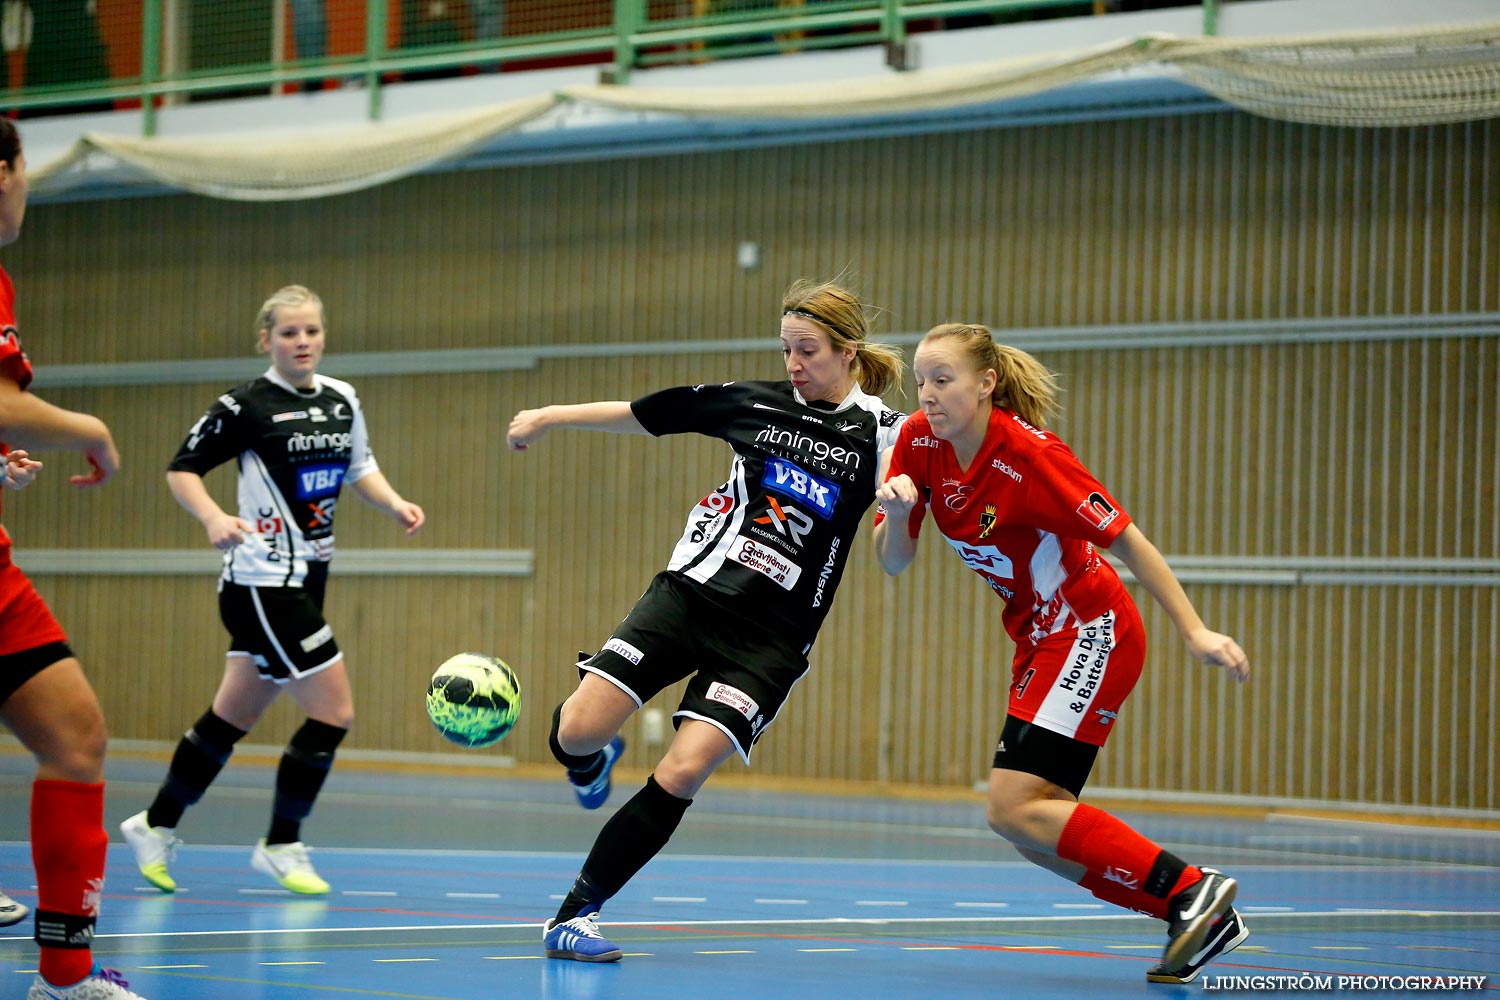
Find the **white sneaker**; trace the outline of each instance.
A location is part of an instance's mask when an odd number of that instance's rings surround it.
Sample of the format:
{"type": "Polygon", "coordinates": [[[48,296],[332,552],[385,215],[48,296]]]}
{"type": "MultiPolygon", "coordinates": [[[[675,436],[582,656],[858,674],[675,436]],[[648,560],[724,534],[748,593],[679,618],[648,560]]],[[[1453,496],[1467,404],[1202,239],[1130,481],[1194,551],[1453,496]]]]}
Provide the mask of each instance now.
{"type": "Polygon", "coordinates": [[[257,844],[251,859],[252,867],[272,877],[285,888],[295,893],[306,895],[323,895],[330,891],[330,885],[318,875],[310,861],[306,845],[301,842],[269,846],[263,837],[257,844]]]}
{"type": "Polygon", "coordinates": [[[113,969],[103,969],[96,965],[88,977],[71,986],[63,987],[51,985],[38,975],[34,980],[27,995],[27,1000],[147,1000],[140,995],[128,989],[128,983],[113,969]]]}
{"type": "Polygon", "coordinates": [[[29,912],[29,908],[13,900],[0,891],[0,927],[13,925],[25,919],[29,912]]]}
{"type": "Polygon", "coordinates": [[[168,869],[168,862],[175,859],[175,849],[181,842],[170,828],[149,826],[146,818],[147,813],[142,811],[121,822],[120,830],[133,850],[138,867],[149,883],[166,892],[175,892],[176,884],[168,869]]]}

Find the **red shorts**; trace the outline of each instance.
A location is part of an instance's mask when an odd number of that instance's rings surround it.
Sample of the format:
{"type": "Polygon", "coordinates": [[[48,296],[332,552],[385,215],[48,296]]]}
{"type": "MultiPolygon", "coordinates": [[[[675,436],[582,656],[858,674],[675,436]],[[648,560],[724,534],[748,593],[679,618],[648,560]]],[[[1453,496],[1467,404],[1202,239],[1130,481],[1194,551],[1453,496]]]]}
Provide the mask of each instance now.
{"type": "Polygon", "coordinates": [[[13,564],[0,565],[0,657],[53,643],[66,642],[67,636],[27,577],[13,564]]]}
{"type": "Polygon", "coordinates": [[[1140,678],[1145,658],[1144,626],[1134,603],[1127,601],[1090,621],[1050,634],[1036,645],[1020,647],[1014,660],[1008,714],[1093,746],[1103,746],[1123,703],[1140,678]]]}

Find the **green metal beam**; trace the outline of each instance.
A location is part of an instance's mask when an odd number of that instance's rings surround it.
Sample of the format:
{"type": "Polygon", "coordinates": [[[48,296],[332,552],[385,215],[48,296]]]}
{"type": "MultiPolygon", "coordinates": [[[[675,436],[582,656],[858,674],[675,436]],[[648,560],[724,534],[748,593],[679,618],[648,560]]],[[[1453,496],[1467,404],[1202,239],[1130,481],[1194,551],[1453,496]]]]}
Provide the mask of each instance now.
{"type": "MultiPolygon", "coordinates": [[[[906,40],[911,21],[976,14],[1012,12],[1081,4],[1080,0],[850,0],[806,7],[649,21],[646,0],[613,0],[613,23],[607,28],[541,34],[488,45],[466,44],[408,50],[390,50],[386,29],[394,0],[366,0],[366,48],[363,54],[275,65],[270,62],[211,72],[163,73],[164,0],[146,0],[142,5],[142,72],[138,79],[0,92],[0,106],[16,109],[65,107],[71,104],[139,100],[143,107],[143,131],[148,136],[156,133],[158,117],[157,100],[164,95],[264,88],[268,92],[279,84],[334,76],[361,77],[367,91],[369,119],[381,118],[384,79],[400,73],[450,70],[478,63],[496,63],[589,55],[613,59],[615,83],[627,83],[632,71],[641,66],[784,51],[789,44],[805,50],[884,43],[895,53],[906,40]],[[768,37],[813,32],[788,43],[768,37]]],[[[1222,0],[1203,0],[1204,34],[1216,34],[1222,0]]]]}

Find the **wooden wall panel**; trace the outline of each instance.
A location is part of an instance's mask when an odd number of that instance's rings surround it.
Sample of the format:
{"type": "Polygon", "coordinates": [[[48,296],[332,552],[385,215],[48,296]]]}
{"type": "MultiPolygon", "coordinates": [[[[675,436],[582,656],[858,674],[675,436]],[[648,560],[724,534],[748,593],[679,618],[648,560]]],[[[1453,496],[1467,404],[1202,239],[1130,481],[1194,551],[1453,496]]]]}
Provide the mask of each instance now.
{"type": "MultiPolygon", "coordinates": [[[[355,669],[359,719],[352,746],[413,751],[444,749],[419,712],[424,677],[447,654],[471,647],[506,657],[527,685],[524,722],[503,747],[524,762],[545,762],[549,712],[575,685],[574,652],[597,646],[666,559],[689,505],[724,477],[729,454],[715,441],[559,434],[523,456],[504,451],[504,425],[518,407],[639,395],[666,384],[778,375],[777,302],[790,279],[849,271],[884,312],[882,332],[918,331],[944,319],[980,319],[998,330],[1077,325],[1163,324],[1287,319],[1288,342],[1041,352],[1066,380],[1061,433],[1167,554],[1189,557],[1500,559],[1500,438],[1496,418],[1500,342],[1493,334],[1375,341],[1297,340],[1297,319],[1500,310],[1497,121],[1417,130],[1331,130],[1225,114],[950,134],[425,176],[342,198],[286,205],[240,205],[185,196],[34,207],[25,240],[5,253],[41,395],[108,419],[124,450],[127,471],[106,489],[77,495],[62,481],[78,459],[54,454],[43,482],[5,503],[23,567],[27,548],[184,548],[202,544],[200,529],[168,498],[160,474],[184,431],[224,385],[47,388],[47,365],[212,358],[248,353],[257,304],[280,284],[300,279],[322,292],[330,308],[329,374],[338,375],[341,353],[766,337],[766,350],[543,360],[535,370],[357,378],[383,469],[431,518],[416,547],[535,549],[536,575],[525,579],[335,577],[328,612],[355,669]],[[733,260],[741,239],[760,243],[762,266],[741,271],[733,260]]],[[[1149,668],[1096,772],[1096,785],[1500,810],[1500,770],[1494,744],[1498,600],[1493,585],[1190,583],[1206,619],[1241,636],[1256,663],[1256,682],[1242,689],[1189,663],[1155,607],[1143,608],[1153,641],[1149,668]]],[[[861,539],[808,676],[755,755],[759,773],[965,786],[984,777],[1001,718],[1010,652],[990,593],[931,538],[911,574],[886,580],[861,539]]],[[[172,740],[207,702],[223,647],[209,578],[38,577],[77,641],[120,737],[172,740]]],[[[394,526],[350,500],[339,521],[342,547],[400,547],[394,526]]],[[[281,713],[256,738],[279,739],[291,716],[281,713]]],[[[631,764],[652,760],[635,722],[631,764]]]]}

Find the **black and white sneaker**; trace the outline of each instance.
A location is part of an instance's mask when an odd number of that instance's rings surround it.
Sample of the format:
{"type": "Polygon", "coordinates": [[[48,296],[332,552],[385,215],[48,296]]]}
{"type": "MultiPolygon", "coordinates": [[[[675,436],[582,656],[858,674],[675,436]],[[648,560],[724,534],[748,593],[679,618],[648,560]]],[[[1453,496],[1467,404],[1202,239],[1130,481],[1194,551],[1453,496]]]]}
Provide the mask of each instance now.
{"type": "Polygon", "coordinates": [[[9,926],[20,922],[30,913],[29,908],[13,900],[2,892],[0,892],[0,927],[9,926]]]}
{"type": "Polygon", "coordinates": [[[1249,930],[1235,909],[1231,908],[1212,927],[1201,949],[1190,957],[1187,964],[1176,971],[1170,971],[1162,964],[1155,965],[1147,971],[1146,978],[1150,983],[1187,984],[1194,980],[1208,963],[1238,947],[1249,937],[1249,930]]]}
{"type": "Polygon", "coordinates": [[[1184,970],[1202,949],[1216,923],[1231,907],[1237,891],[1237,882],[1215,869],[1204,867],[1201,880],[1175,894],[1169,902],[1169,922],[1168,940],[1160,965],[1167,970],[1184,970]]]}

